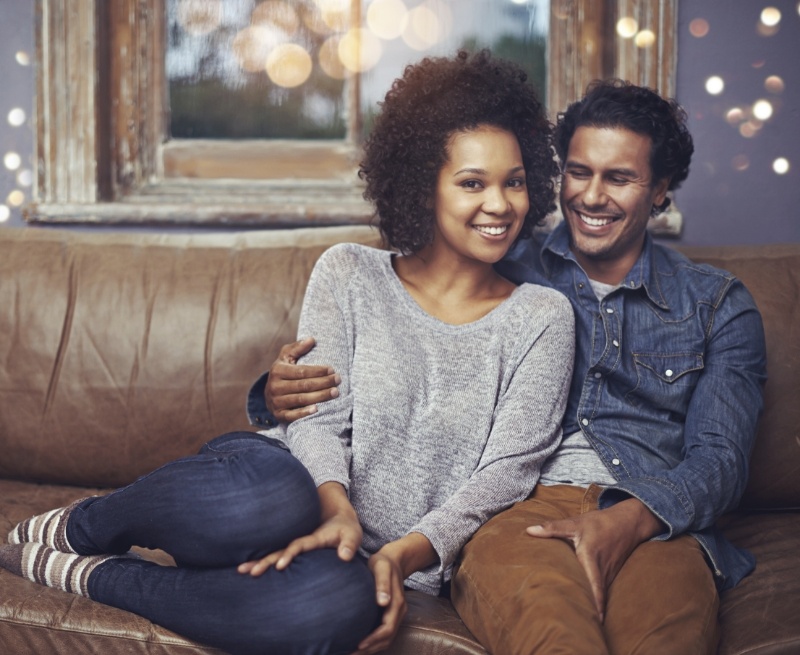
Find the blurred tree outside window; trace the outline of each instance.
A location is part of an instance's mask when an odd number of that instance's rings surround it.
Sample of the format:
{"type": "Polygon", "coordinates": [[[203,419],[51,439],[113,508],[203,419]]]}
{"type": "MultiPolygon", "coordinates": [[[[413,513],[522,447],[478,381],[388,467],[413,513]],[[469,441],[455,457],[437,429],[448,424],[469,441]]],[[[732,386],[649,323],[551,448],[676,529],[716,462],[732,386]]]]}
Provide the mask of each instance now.
{"type": "Polygon", "coordinates": [[[224,0],[168,0],[166,70],[169,86],[170,136],[175,139],[348,139],[360,142],[385,92],[405,66],[427,56],[451,56],[461,47],[473,51],[485,47],[524,66],[543,98],[546,91],[546,44],[550,0],[224,0]]]}

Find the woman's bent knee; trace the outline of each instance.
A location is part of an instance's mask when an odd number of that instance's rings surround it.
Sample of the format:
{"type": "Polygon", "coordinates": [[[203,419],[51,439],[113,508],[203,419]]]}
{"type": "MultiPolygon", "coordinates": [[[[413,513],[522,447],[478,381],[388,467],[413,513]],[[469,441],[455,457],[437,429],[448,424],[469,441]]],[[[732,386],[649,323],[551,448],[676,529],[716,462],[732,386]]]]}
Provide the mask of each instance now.
{"type": "Polygon", "coordinates": [[[266,593],[252,595],[249,601],[242,600],[241,611],[249,614],[247,631],[252,642],[268,645],[267,652],[285,653],[350,653],[356,650],[358,643],[375,629],[380,621],[382,610],[375,602],[374,580],[363,560],[348,562],[340,560],[333,549],[324,549],[301,554],[283,571],[263,574],[266,593]],[[274,582],[278,582],[279,590],[275,589],[274,582]]]}

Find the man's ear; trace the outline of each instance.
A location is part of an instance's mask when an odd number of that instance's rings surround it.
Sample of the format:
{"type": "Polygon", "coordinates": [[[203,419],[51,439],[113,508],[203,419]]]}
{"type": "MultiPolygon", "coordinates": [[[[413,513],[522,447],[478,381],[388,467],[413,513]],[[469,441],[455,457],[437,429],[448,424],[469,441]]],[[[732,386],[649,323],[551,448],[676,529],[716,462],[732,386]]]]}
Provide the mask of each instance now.
{"type": "Polygon", "coordinates": [[[654,188],[655,194],[653,198],[653,205],[657,207],[662,205],[666,197],[669,187],[671,181],[671,177],[665,177],[655,182],[654,188]]]}

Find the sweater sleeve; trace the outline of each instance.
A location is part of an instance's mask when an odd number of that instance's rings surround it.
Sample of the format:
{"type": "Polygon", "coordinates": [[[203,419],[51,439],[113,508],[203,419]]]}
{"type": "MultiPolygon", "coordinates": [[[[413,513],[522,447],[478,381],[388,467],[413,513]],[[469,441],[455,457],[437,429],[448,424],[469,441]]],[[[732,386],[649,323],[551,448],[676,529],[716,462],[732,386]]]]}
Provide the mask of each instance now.
{"type": "Polygon", "coordinates": [[[347,280],[352,279],[357,263],[347,250],[347,244],[340,244],[323,253],[311,274],[304,298],[298,329],[298,338],[314,337],[317,342],[313,350],[299,361],[303,364],[316,364],[330,366],[340,374],[339,397],[319,404],[315,414],[299,419],[288,426],[285,441],[294,456],[298,458],[309,471],[317,486],[330,481],[338,482],[349,490],[350,474],[352,411],[353,402],[349,375],[353,354],[353,327],[344,303],[347,280]]]}
{"type": "Polygon", "coordinates": [[[527,348],[514,371],[507,388],[497,400],[492,427],[479,464],[465,483],[442,505],[426,514],[409,532],[418,532],[426,536],[439,556],[439,574],[451,566],[460,550],[478,528],[495,514],[528,496],[537,482],[543,461],[557,448],[561,438],[561,424],[566,405],[574,360],[574,315],[570,304],[561,294],[551,291],[548,312],[546,303],[538,303],[531,309],[530,336],[524,343],[527,348]]]}

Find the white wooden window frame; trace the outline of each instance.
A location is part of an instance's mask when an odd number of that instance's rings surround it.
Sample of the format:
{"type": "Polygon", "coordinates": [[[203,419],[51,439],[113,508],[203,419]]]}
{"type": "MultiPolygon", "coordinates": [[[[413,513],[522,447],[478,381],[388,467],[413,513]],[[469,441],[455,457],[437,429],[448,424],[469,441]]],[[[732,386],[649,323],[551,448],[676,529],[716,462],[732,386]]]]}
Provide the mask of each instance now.
{"type": "MultiPolygon", "coordinates": [[[[168,140],[167,82],[164,73],[166,0],[36,0],[36,60],[37,64],[36,143],[37,174],[33,201],[23,212],[30,223],[239,226],[260,227],[311,226],[370,222],[372,208],[361,197],[362,187],[355,174],[358,158],[358,112],[352,112],[347,137],[341,141],[232,141],[168,140]]],[[[614,76],[645,84],[672,97],[675,86],[677,0],[552,0],[548,52],[548,97],[551,116],[579,97],[591,79],[614,76]],[[656,46],[644,49],[614,35],[613,16],[631,16],[656,34],[656,46]]],[[[358,107],[358,79],[351,81],[348,89],[350,106],[358,107]]],[[[356,19],[360,2],[353,0],[356,19]]],[[[663,232],[675,232],[668,224],[663,232]]]]}

